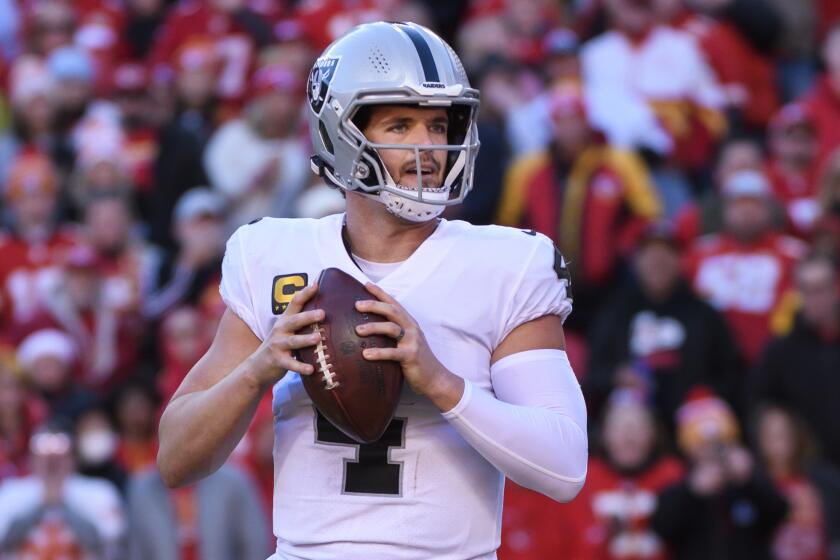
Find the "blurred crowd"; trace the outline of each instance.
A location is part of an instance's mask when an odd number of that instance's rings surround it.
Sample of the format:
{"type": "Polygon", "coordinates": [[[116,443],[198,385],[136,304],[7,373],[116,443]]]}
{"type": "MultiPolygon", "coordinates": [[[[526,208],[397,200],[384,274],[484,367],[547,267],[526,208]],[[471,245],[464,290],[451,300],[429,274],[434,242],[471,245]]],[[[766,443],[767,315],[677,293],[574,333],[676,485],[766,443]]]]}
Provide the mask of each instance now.
{"type": "Polygon", "coordinates": [[[463,206],[447,211],[448,218],[534,229],[551,237],[571,263],[575,310],[566,325],[568,351],[588,401],[591,457],[587,485],[575,502],[562,506],[508,482],[500,559],[840,559],[840,9],[840,2],[826,0],[0,0],[0,559],[263,560],[273,548],[270,532],[273,433],[270,395],[261,404],[247,435],[222,470],[193,486],[169,491],[154,469],[159,412],[211,340],[224,307],[217,290],[225,241],[234,228],[262,216],[319,217],[343,210],[343,197],[309,172],[310,146],[303,116],[307,75],[317,53],[354,25],[374,20],[414,21],[436,30],[454,45],[482,99],[475,187],[463,206]]]}

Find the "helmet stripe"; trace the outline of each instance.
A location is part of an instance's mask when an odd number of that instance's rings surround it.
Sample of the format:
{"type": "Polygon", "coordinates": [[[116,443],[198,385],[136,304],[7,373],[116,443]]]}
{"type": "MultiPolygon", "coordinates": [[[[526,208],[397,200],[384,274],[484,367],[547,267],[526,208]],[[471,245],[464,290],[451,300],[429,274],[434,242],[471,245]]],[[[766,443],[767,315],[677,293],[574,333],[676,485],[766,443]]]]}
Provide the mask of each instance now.
{"type": "Polygon", "coordinates": [[[407,35],[412,42],[418,54],[423,70],[425,82],[439,82],[440,80],[438,72],[431,49],[422,34],[416,29],[405,24],[397,24],[397,27],[407,35]]]}

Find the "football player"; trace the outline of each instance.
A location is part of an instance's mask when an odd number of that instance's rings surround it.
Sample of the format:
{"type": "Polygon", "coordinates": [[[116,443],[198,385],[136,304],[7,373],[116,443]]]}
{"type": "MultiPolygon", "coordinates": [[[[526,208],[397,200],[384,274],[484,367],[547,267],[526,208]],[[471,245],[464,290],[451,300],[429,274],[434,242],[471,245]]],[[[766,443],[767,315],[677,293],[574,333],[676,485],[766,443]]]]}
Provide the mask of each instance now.
{"type": "Polygon", "coordinates": [[[549,239],[534,232],[495,226],[480,227],[439,218],[445,206],[458,203],[470,192],[478,141],[475,122],[479,99],[454,51],[431,31],[415,24],[378,22],[359,26],[327,48],[312,69],[308,85],[310,129],[315,150],[313,169],[346,194],[346,213],[319,219],[263,219],[239,229],[229,240],[223,265],[222,296],[228,307],[210,349],[186,377],[161,418],[158,464],[166,484],[179,486],[211,473],[224,462],[245,431],[263,392],[272,387],[275,436],[274,531],[278,541],[274,560],[343,558],[489,559],[499,545],[504,476],[562,502],[572,499],[584,483],[587,457],[586,412],[581,392],[565,353],[562,322],[571,310],[568,269],[549,239]],[[324,268],[338,267],[367,285],[371,299],[357,302],[358,311],[381,314],[388,320],[358,327],[359,335],[384,334],[397,340],[396,348],[364,350],[366,360],[399,360],[407,383],[394,419],[379,442],[361,445],[349,439],[316,413],[302,386],[301,376],[313,374],[311,367],[294,359],[294,350],[316,344],[320,334],[294,334],[324,317],[323,310],[301,311],[304,304],[318,290],[313,281],[324,268]]]}

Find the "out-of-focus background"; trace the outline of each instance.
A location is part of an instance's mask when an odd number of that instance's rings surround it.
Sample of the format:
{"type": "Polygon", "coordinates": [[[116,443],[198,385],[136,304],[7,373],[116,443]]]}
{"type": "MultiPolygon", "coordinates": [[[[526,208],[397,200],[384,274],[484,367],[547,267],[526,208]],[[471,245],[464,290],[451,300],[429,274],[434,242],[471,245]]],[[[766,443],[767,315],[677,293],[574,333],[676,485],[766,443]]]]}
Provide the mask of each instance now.
{"type": "Polygon", "coordinates": [[[354,25],[373,20],[412,20],[436,30],[454,45],[482,99],[475,189],[450,218],[535,229],[553,238],[572,266],[575,311],[565,327],[570,355],[590,412],[591,460],[587,485],[573,504],[561,505],[508,483],[500,559],[735,559],[825,560],[840,558],[840,122],[840,1],[814,0],[0,0],[0,557],[33,559],[262,560],[271,550],[272,421],[269,401],[263,402],[246,437],[223,470],[192,487],[167,491],[154,469],[157,416],[191,366],[207,347],[224,306],[217,291],[225,239],[237,226],[264,215],[317,217],[341,211],[344,199],[309,172],[310,147],[303,114],[307,73],[317,53],[354,25]]]}

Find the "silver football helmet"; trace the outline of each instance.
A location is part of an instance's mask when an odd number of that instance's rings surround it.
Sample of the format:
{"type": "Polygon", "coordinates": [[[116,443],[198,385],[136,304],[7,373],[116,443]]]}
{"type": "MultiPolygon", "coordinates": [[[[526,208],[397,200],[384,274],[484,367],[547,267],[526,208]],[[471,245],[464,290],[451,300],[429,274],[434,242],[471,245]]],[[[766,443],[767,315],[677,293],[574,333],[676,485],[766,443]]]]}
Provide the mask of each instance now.
{"type": "Polygon", "coordinates": [[[337,187],[376,196],[392,213],[411,221],[424,221],[439,215],[447,205],[460,203],[472,188],[474,164],[479,147],[476,120],[479,103],[479,91],[471,88],[460,60],[452,48],[431,30],[416,24],[376,22],[359,26],[331,44],[316,61],[309,76],[307,117],[315,153],[311,160],[313,170],[337,187]],[[406,104],[447,109],[449,124],[447,144],[434,145],[373,143],[368,140],[354,121],[362,107],[381,104],[406,104]],[[397,185],[385,167],[378,153],[379,149],[413,149],[417,164],[417,185],[397,185]],[[435,187],[424,186],[420,161],[422,151],[447,151],[443,184],[435,187]]]}

